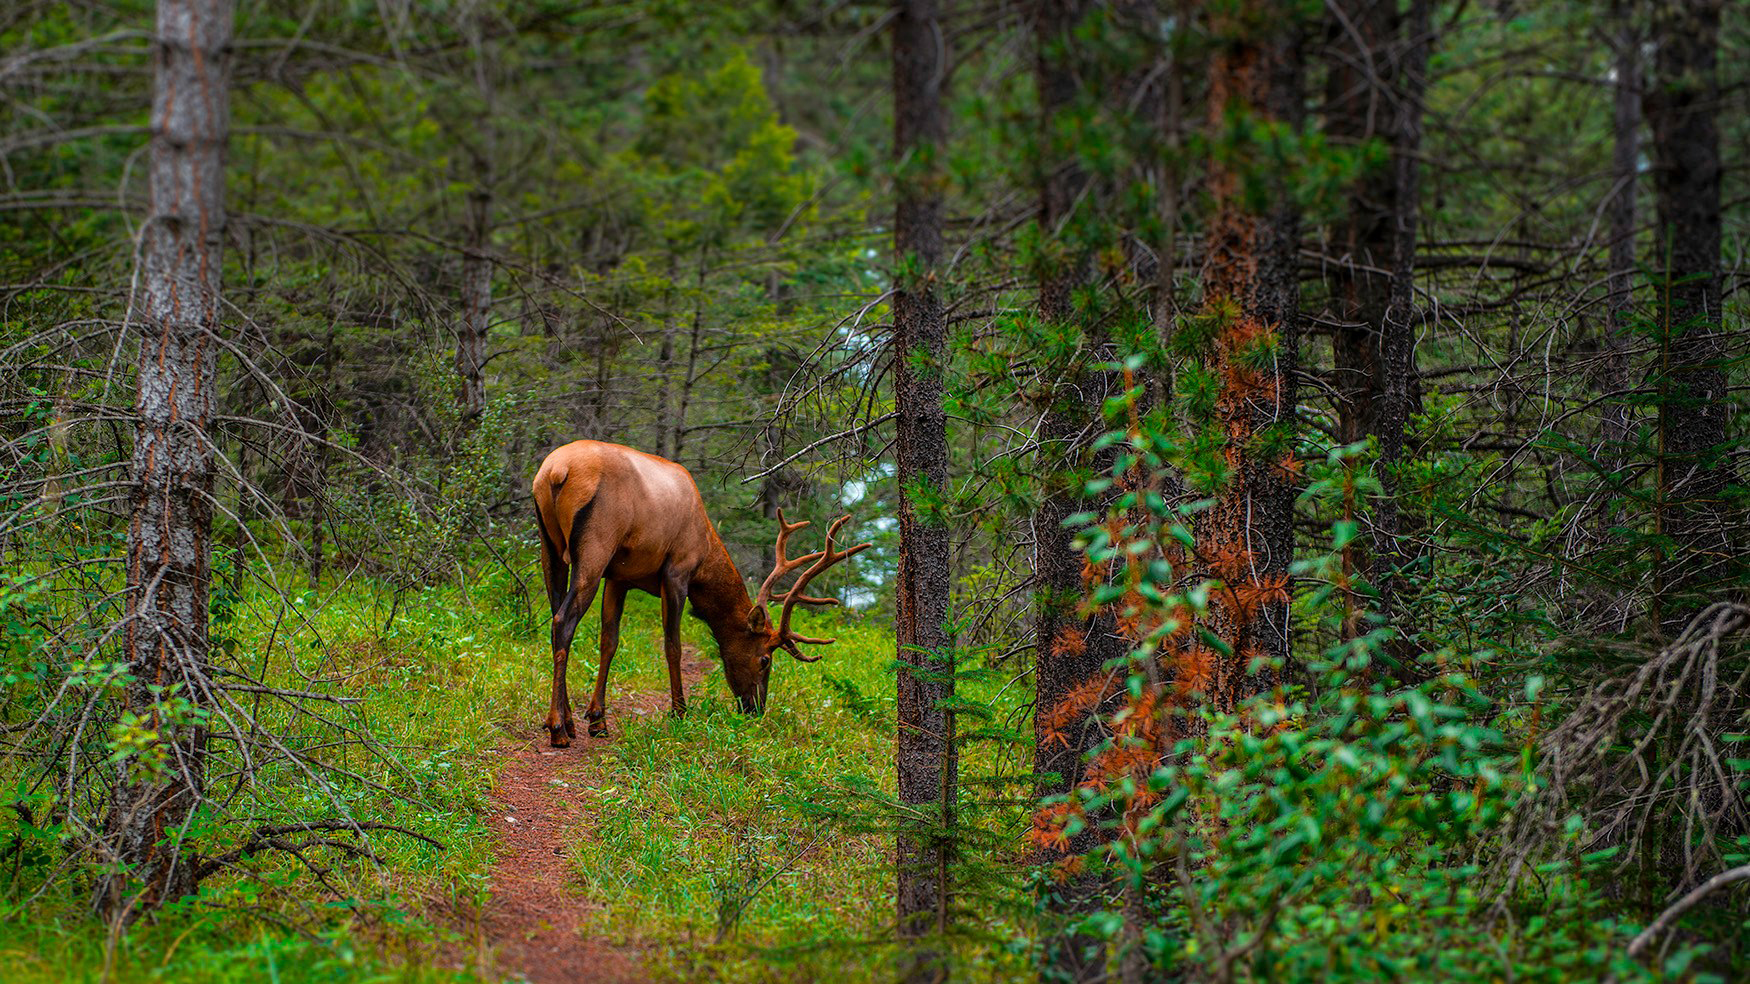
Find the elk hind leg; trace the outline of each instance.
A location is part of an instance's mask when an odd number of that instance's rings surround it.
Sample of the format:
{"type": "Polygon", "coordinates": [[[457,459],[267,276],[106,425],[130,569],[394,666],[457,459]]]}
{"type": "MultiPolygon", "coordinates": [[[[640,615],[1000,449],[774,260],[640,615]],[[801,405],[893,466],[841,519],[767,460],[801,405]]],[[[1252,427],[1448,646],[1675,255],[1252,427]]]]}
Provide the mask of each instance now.
{"type": "Polygon", "coordinates": [[[605,689],[612,661],[618,646],[620,623],[627,587],[610,579],[605,585],[601,610],[600,663],[591,700],[586,715],[589,736],[602,737],[608,733],[605,723],[605,689]]]}
{"type": "Polygon", "coordinates": [[[557,616],[566,597],[570,571],[562,557],[559,545],[552,540],[537,510],[537,526],[541,543],[541,559],[544,585],[550,605],[550,615],[557,616]]]}
{"type": "Polygon", "coordinates": [[[564,606],[553,618],[552,637],[554,673],[549,710],[546,721],[552,747],[567,747],[575,733],[566,679],[570,646],[579,623],[593,601],[601,578],[600,572],[584,575],[577,573],[587,569],[580,564],[574,568],[574,585],[564,606]]]}

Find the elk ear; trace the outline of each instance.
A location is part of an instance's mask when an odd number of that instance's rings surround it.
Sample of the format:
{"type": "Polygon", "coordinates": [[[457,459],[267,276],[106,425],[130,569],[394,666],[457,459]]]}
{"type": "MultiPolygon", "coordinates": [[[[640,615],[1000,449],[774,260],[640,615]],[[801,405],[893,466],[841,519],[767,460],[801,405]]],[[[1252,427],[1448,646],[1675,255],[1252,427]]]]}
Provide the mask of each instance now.
{"type": "Polygon", "coordinates": [[[769,632],[771,628],[771,622],[767,611],[764,605],[756,604],[749,612],[747,618],[747,626],[750,632],[757,633],[769,632]]]}

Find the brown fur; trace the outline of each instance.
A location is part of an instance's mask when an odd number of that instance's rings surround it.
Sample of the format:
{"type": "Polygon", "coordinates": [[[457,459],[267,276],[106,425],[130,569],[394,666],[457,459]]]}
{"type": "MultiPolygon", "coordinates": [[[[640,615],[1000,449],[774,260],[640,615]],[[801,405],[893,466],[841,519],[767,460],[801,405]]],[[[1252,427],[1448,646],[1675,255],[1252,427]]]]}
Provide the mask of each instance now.
{"type": "Polygon", "coordinates": [[[711,630],[719,648],[728,682],[745,712],[763,711],[773,651],[781,647],[797,656],[796,642],[817,642],[788,632],[788,611],[795,603],[826,603],[802,596],[799,589],[818,571],[867,547],[867,543],[843,552],[825,551],[794,562],[817,561],[785,596],[785,616],[775,628],[762,602],[769,599],[771,578],[756,604],[711,522],[690,472],[672,461],[620,445],[579,440],[551,452],[536,473],[532,486],[542,547],[543,572],[551,608],[554,677],[547,723],[552,745],[564,748],[575,734],[565,676],[570,644],[580,620],[604,585],[599,671],[587,713],[591,735],[605,734],[605,686],[618,639],[619,619],[626,591],[635,588],[661,598],[665,656],[670,670],[672,712],[682,714],[685,708],[680,671],[680,613],[687,601],[711,630]]]}

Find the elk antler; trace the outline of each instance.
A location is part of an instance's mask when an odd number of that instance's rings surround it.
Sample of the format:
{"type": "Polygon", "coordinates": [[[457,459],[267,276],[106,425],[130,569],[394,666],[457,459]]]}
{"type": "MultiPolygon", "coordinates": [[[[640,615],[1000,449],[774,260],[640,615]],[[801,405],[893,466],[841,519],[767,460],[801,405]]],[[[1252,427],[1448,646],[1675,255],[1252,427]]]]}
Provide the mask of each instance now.
{"type": "Polygon", "coordinates": [[[787,538],[794,532],[811,524],[806,521],[787,523],[780,508],[778,515],[780,527],[775,546],[775,567],[760,588],[754,603],[761,606],[775,601],[782,603],[778,632],[779,645],[800,661],[811,662],[820,658],[806,656],[797,648],[797,644],[830,644],[835,640],[801,636],[790,629],[790,616],[796,604],[828,606],[840,604],[839,599],[808,596],[802,591],[814,577],[828,568],[872,546],[871,542],[865,542],[841,551],[834,548],[834,540],[840,529],[851,517],[847,514],[834,521],[828,529],[825,549],[793,560],[786,559],[787,538]],[[778,592],[773,590],[782,577],[805,565],[809,565],[787,591],[778,592]]]}

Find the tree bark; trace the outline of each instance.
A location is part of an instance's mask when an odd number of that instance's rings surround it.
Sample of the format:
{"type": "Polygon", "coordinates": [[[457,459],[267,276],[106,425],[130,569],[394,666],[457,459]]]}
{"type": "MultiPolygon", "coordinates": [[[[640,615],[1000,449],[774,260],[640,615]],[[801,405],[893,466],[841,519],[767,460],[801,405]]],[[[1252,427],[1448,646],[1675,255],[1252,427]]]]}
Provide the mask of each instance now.
{"type": "Polygon", "coordinates": [[[943,704],[953,694],[953,658],[946,629],[950,583],[949,533],[938,505],[948,489],[943,372],[946,354],[946,323],[936,283],[943,254],[944,164],[947,118],[942,96],[946,73],[947,44],[935,0],[897,0],[891,29],[896,169],[894,331],[893,343],[900,548],[896,589],[898,662],[896,770],[900,800],[928,820],[908,822],[897,843],[897,910],[899,935],[913,944],[906,980],[933,981],[947,976],[940,951],[923,941],[946,928],[952,843],[949,834],[958,782],[950,717],[943,704]]]}
{"type": "Polygon", "coordinates": [[[698,380],[697,367],[703,320],[704,293],[708,254],[701,249],[695,283],[695,294],[686,362],[680,389],[678,405],[675,416],[672,460],[678,460],[684,449],[687,432],[688,414],[693,392],[698,380]]]}
{"type": "MultiPolygon", "coordinates": [[[[1614,0],[1611,11],[1614,79],[1612,194],[1607,210],[1610,230],[1608,265],[1606,328],[1606,361],[1602,382],[1605,392],[1628,390],[1639,381],[1633,377],[1628,354],[1633,342],[1628,311],[1632,303],[1636,259],[1635,246],[1642,93],[1640,38],[1632,13],[1635,0],[1614,0]]],[[[1621,462],[1633,430],[1629,402],[1621,399],[1607,409],[1603,460],[1621,462]]]]}
{"type": "Polygon", "coordinates": [[[1388,295],[1382,326],[1381,354],[1384,373],[1377,419],[1379,477],[1382,495],[1375,511],[1372,578],[1381,615],[1395,624],[1398,642],[1393,645],[1402,661],[1414,656],[1412,631],[1398,603],[1399,570],[1410,557],[1404,548],[1399,479],[1410,415],[1420,405],[1416,392],[1415,334],[1421,321],[1415,305],[1414,285],[1420,181],[1420,151],[1427,62],[1433,41],[1430,12],[1432,0],[1411,0],[1404,32],[1394,112],[1392,166],[1395,189],[1392,219],[1392,264],[1388,295]]]}
{"type": "Polygon", "coordinates": [[[1259,131],[1247,122],[1297,125],[1300,121],[1300,41],[1297,24],[1277,5],[1254,2],[1215,20],[1219,42],[1211,64],[1208,112],[1212,138],[1222,150],[1211,157],[1207,182],[1213,208],[1206,237],[1205,309],[1217,323],[1213,363],[1220,380],[1215,409],[1216,426],[1225,438],[1226,477],[1213,507],[1198,519],[1195,552],[1223,587],[1210,596],[1209,627],[1232,651],[1197,653],[1188,667],[1191,685],[1214,708],[1228,713],[1274,678],[1268,668],[1252,677],[1246,672],[1253,661],[1279,665],[1289,657],[1289,565],[1292,557],[1294,484],[1291,460],[1295,420],[1298,299],[1296,268],[1298,221],[1291,190],[1256,141],[1259,131]],[[1267,212],[1249,209],[1247,191],[1260,182],[1269,184],[1267,212]]]}
{"type": "Polygon", "coordinates": [[[673,431],[672,401],[677,311],[675,297],[678,274],[677,262],[671,248],[667,265],[667,287],[664,292],[664,317],[658,357],[658,384],[655,452],[662,456],[673,459],[672,441],[673,431]]]}
{"type": "MultiPolygon", "coordinates": [[[[1431,35],[1429,0],[1411,0],[1408,11],[1400,14],[1397,0],[1343,0],[1335,6],[1331,26],[1331,66],[1327,81],[1327,133],[1356,146],[1373,139],[1384,139],[1390,154],[1387,166],[1371,171],[1357,182],[1337,247],[1344,261],[1333,278],[1334,322],[1333,351],[1339,420],[1338,441],[1348,445],[1373,437],[1382,495],[1374,508],[1369,550],[1351,567],[1363,575],[1375,593],[1373,604],[1380,616],[1396,620],[1397,569],[1404,563],[1396,476],[1413,401],[1415,311],[1414,280],[1423,95],[1431,35]]],[[[1352,623],[1346,630],[1357,634],[1365,629],[1352,623]]]]}
{"type": "MultiPolygon", "coordinates": [[[[1090,753],[1102,742],[1103,700],[1075,708],[1074,723],[1065,728],[1060,721],[1077,688],[1099,677],[1106,661],[1125,654],[1109,611],[1082,616],[1084,563],[1064,522],[1083,507],[1077,474],[1093,462],[1087,446],[1102,427],[1103,381],[1080,368],[1083,352],[1040,353],[1047,364],[1043,408],[1040,478],[1046,489],[1034,518],[1036,688],[1034,769],[1039,797],[1064,796],[1080,785],[1090,753]]],[[[1063,324],[1075,319],[1071,295],[1089,279],[1090,261],[1084,238],[1067,230],[1088,181],[1075,152],[1061,137],[1080,90],[1072,33],[1089,9],[1088,0],[1036,0],[1032,11],[1035,49],[1035,76],[1040,114],[1039,220],[1041,244],[1037,312],[1042,321],[1063,324]]],[[[1101,903],[1104,880],[1094,869],[1064,867],[1043,882],[1041,902],[1049,922],[1044,929],[1041,977],[1046,980],[1095,981],[1106,976],[1105,946],[1099,939],[1057,928],[1087,914],[1101,903]]],[[[1089,855],[1110,833],[1092,816],[1084,828],[1059,849],[1042,849],[1039,863],[1089,855]]],[[[1098,344],[1098,339],[1082,338],[1083,345],[1098,344]]]]}
{"type": "Polygon", "coordinates": [[[221,251],[226,220],[223,198],[233,11],[228,0],[160,0],[157,11],[147,219],[142,228],[140,290],[134,313],[141,329],[131,510],[122,645],[130,676],[124,692],[124,724],[156,732],[150,751],[123,760],[106,819],[106,847],[116,871],[100,879],[94,901],[106,918],[122,922],[196,889],[193,853],[179,842],[204,795],[207,731],[197,714],[175,709],[164,697],[168,688],[198,711],[211,703],[208,624],[214,466],[212,438],[219,352],[221,251]]]}
{"type": "Polygon", "coordinates": [[[659,383],[656,408],[657,414],[657,431],[655,444],[656,454],[672,459],[671,439],[673,434],[671,378],[674,368],[674,342],[675,328],[672,313],[665,319],[658,356],[659,383]]]}
{"type": "Polygon", "coordinates": [[[467,226],[462,272],[461,295],[462,308],[454,366],[460,381],[460,406],[466,420],[475,422],[483,412],[485,403],[484,369],[492,298],[492,266],[489,251],[491,193],[483,185],[470,192],[467,203],[467,226]]]}
{"type": "Polygon", "coordinates": [[[1672,546],[1662,565],[1657,603],[1663,628],[1673,636],[1701,606],[1704,595],[1718,585],[1732,561],[1732,540],[1722,499],[1729,475],[1723,447],[1726,435],[1726,339],[1721,322],[1721,166],[1717,118],[1720,102],[1717,68],[1721,0],[1661,0],[1655,12],[1655,77],[1647,108],[1653,131],[1655,182],[1659,226],[1652,266],[1662,274],[1658,314],[1664,361],[1658,406],[1661,449],[1659,465],[1660,523],[1672,546]]]}

